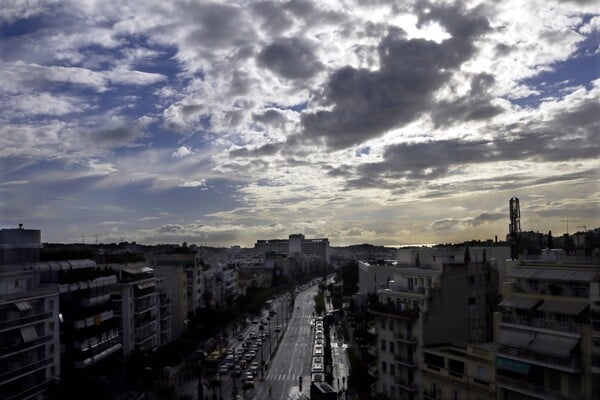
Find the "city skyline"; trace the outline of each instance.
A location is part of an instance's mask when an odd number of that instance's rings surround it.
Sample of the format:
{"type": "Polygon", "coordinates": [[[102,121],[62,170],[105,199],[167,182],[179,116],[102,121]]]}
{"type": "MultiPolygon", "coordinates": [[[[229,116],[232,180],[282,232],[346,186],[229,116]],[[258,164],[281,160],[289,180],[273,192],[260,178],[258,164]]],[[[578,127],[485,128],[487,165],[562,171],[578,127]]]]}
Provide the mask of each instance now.
{"type": "Polygon", "coordinates": [[[0,12],[0,226],[42,229],[44,242],[107,242],[125,240],[148,244],[185,242],[218,246],[241,245],[250,248],[256,239],[286,238],[290,233],[329,238],[332,246],[366,243],[391,246],[504,238],[508,231],[508,202],[511,197],[521,198],[521,229],[559,234],[600,226],[600,120],[600,7],[593,1],[501,2],[431,2],[362,4],[358,2],[206,2],[125,1],[117,5],[91,1],[8,3],[0,12]]]}

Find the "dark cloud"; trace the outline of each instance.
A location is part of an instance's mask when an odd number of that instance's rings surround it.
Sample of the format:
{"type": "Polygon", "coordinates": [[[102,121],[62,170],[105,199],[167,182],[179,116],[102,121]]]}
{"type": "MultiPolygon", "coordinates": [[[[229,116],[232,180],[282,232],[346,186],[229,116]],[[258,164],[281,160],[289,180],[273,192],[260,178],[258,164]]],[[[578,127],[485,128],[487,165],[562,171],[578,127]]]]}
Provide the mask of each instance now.
{"type": "Polygon", "coordinates": [[[470,86],[470,90],[466,95],[454,100],[442,100],[437,103],[431,114],[432,121],[436,127],[459,121],[467,121],[488,119],[502,112],[502,107],[491,105],[493,97],[489,94],[488,89],[494,82],[494,76],[482,73],[472,77],[470,86]]]}
{"type": "Polygon", "coordinates": [[[209,59],[215,56],[213,50],[217,49],[234,48],[235,50],[252,45],[256,38],[256,33],[252,24],[248,24],[245,15],[241,8],[225,4],[210,2],[190,2],[181,7],[182,14],[193,28],[189,30],[185,38],[186,43],[200,55],[209,59]]]}
{"type": "Polygon", "coordinates": [[[597,158],[600,153],[600,122],[597,117],[600,113],[600,105],[595,100],[590,100],[554,116],[551,120],[538,122],[536,121],[516,127],[512,131],[499,134],[495,140],[444,140],[416,143],[405,143],[390,145],[384,149],[383,162],[366,164],[358,167],[361,182],[375,182],[381,178],[431,179],[446,175],[466,164],[472,164],[503,161],[522,160],[557,162],[597,158]]]}
{"type": "Polygon", "coordinates": [[[452,72],[475,53],[474,39],[490,27],[479,8],[467,12],[458,8],[437,9],[431,6],[431,12],[421,17],[423,23],[433,19],[437,20],[453,34],[452,38],[439,43],[422,39],[406,39],[403,31],[394,29],[380,42],[378,49],[380,69],[376,71],[346,67],[340,69],[332,74],[323,91],[322,101],[325,106],[332,106],[331,110],[305,113],[302,118],[304,136],[311,139],[324,139],[330,148],[342,149],[381,135],[390,129],[410,122],[433,107],[433,95],[450,77],[452,72]]]}
{"type": "Polygon", "coordinates": [[[297,38],[283,38],[275,41],[264,48],[259,54],[257,60],[259,65],[269,69],[280,76],[287,79],[306,79],[311,77],[323,68],[323,66],[314,55],[313,48],[309,41],[297,38]]]}
{"type": "Polygon", "coordinates": [[[279,2],[267,1],[261,1],[250,6],[255,14],[259,16],[262,20],[261,28],[277,36],[289,29],[292,25],[292,20],[281,6],[279,2]]]}
{"type": "Polygon", "coordinates": [[[272,155],[276,154],[281,149],[280,144],[273,143],[269,143],[255,149],[251,149],[243,148],[234,150],[230,152],[230,156],[235,157],[260,157],[272,155]]]}
{"type": "Polygon", "coordinates": [[[437,220],[436,220],[431,223],[431,228],[438,231],[441,230],[448,230],[457,228],[461,223],[460,220],[458,220],[451,218],[445,218],[437,220]]]}
{"type": "Polygon", "coordinates": [[[92,142],[99,143],[110,146],[110,147],[125,146],[143,135],[137,127],[117,127],[115,128],[105,129],[91,133],[90,138],[92,142]]]}
{"type": "Polygon", "coordinates": [[[485,223],[504,219],[508,218],[506,213],[483,213],[478,216],[472,219],[466,221],[467,224],[474,226],[478,226],[485,223]]]}
{"type": "Polygon", "coordinates": [[[283,124],[286,120],[285,116],[281,112],[274,109],[270,109],[260,114],[253,114],[253,119],[258,122],[269,125],[279,125],[283,124]]]}

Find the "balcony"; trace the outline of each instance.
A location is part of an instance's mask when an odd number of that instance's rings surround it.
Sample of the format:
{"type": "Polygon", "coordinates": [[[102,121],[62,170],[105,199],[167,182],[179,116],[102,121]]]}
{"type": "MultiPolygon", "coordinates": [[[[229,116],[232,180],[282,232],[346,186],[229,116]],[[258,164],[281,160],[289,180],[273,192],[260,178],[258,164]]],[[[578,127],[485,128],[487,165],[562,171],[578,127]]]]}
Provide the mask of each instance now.
{"type": "Polygon", "coordinates": [[[404,335],[400,333],[394,332],[394,339],[397,341],[404,343],[413,345],[417,344],[417,338],[413,336],[404,335]]]}
{"type": "Polygon", "coordinates": [[[404,366],[408,368],[417,368],[417,366],[413,359],[402,356],[403,355],[396,354],[394,357],[395,361],[399,364],[404,366]]]}
{"type": "Polygon", "coordinates": [[[41,336],[34,340],[26,343],[24,343],[19,340],[19,342],[15,344],[3,343],[0,348],[0,360],[1,360],[11,355],[19,352],[24,350],[28,350],[33,348],[37,346],[44,345],[52,339],[52,335],[45,335],[41,336]]]}
{"type": "Polygon", "coordinates": [[[0,380],[3,384],[7,382],[18,378],[24,375],[28,375],[33,373],[40,369],[45,367],[49,365],[53,362],[53,357],[49,357],[44,359],[34,361],[17,367],[16,369],[14,368],[10,371],[0,374],[0,380]]]}
{"type": "Polygon", "coordinates": [[[379,397],[379,392],[377,388],[377,382],[375,382],[370,385],[370,397],[376,398],[374,397],[379,397]]]}
{"type": "Polygon", "coordinates": [[[437,390],[423,390],[423,399],[426,400],[440,400],[442,399],[441,394],[441,390],[439,389],[435,389],[437,390]]]}
{"type": "Polygon", "coordinates": [[[581,372],[580,358],[576,356],[573,356],[569,358],[564,358],[538,353],[528,350],[520,349],[503,345],[500,345],[497,351],[502,357],[511,358],[516,360],[534,364],[554,369],[571,373],[577,373],[581,372]]]}
{"type": "Polygon", "coordinates": [[[147,301],[147,299],[143,299],[143,300],[135,302],[135,314],[140,314],[145,312],[157,306],[155,301],[147,301]]]}
{"type": "Polygon", "coordinates": [[[402,390],[410,392],[416,392],[418,391],[418,387],[413,383],[411,383],[405,380],[401,377],[394,377],[394,384],[399,386],[402,390]]]}
{"type": "Polygon", "coordinates": [[[545,387],[536,385],[527,381],[519,380],[507,377],[498,374],[496,377],[497,382],[497,386],[516,392],[539,399],[566,400],[570,398],[569,396],[565,396],[562,392],[545,387]]]}
{"type": "Polygon", "coordinates": [[[377,367],[375,364],[373,364],[368,367],[368,373],[371,377],[376,378],[378,378],[379,375],[377,367]]]}
{"type": "Polygon", "coordinates": [[[367,325],[367,332],[372,335],[377,335],[376,322],[374,321],[369,321],[367,325]]]}
{"type": "Polygon", "coordinates": [[[514,316],[509,314],[504,314],[502,317],[502,322],[518,325],[523,325],[529,327],[554,330],[575,333],[581,333],[581,324],[567,321],[565,322],[556,320],[537,318],[530,318],[514,316]]]}
{"type": "Polygon", "coordinates": [[[367,353],[372,356],[377,356],[378,352],[377,346],[373,344],[369,344],[367,348],[367,353]]]}
{"type": "Polygon", "coordinates": [[[379,302],[370,303],[368,307],[368,312],[372,313],[372,314],[405,319],[412,321],[418,319],[419,315],[419,311],[417,308],[409,307],[403,307],[400,305],[394,305],[392,302],[384,304],[379,302]]]}
{"type": "Polygon", "coordinates": [[[52,312],[46,312],[44,313],[40,313],[9,320],[7,321],[0,322],[0,332],[10,329],[16,328],[24,325],[28,325],[34,322],[39,322],[43,320],[48,319],[52,317],[52,312]]]}

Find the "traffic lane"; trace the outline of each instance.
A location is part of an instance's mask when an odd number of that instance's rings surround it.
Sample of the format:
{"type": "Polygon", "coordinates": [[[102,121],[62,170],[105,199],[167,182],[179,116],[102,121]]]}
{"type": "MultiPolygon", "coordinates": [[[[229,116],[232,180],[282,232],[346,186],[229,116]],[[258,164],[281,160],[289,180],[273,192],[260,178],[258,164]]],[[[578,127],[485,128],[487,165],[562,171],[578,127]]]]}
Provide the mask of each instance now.
{"type": "Polygon", "coordinates": [[[257,393],[257,398],[266,398],[268,394],[268,385],[272,386],[272,398],[286,398],[299,390],[299,377],[303,375],[303,390],[308,391],[310,376],[310,365],[312,354],[312,331],[309,323],[314,307],[313,299],[316,292],[308,290],[300,293],[296,299],[297,307],[293,310],[289,324],[279,348],[286,351],[278,351],[274,359],[267,375],[266,385],[261,386],[257,393]]]}

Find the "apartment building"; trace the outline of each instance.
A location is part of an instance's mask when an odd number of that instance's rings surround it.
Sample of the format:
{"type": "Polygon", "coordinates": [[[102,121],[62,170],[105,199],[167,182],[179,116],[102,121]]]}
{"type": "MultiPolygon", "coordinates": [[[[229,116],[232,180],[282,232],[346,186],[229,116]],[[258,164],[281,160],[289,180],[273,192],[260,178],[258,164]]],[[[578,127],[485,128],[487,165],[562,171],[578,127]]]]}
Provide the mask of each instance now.
{"type": "Polygon", "coordinates": [[[119,279],[111,295],[111,300],[119,320],[119,325],[123,348],[123,355],[129,355],[132,351],[147,352],[155,350],[160,344],[159,293],[157,289],[157,280],[154,269],[142,265],[134,266],[120,266],[118,271],[119,279]]]}
{"type": "Polygon", "coordinates": [[[172,322],[171,297],[164,278],[157,278],[157,285],[158,306],[159,334],[159,346],[163,346],[170,342],[174,339],[173,335],[172,322]]]}
{"type": "Polygon", "coordinates": [[[0,398],[6,400],[46,398],[49,389],[60,374],[59,307],[59,285],[40,285],[38,271],[30,270],[17,270],[12,266],[0,266],[0,398]]]}
{"type": "Polygon", "coordinates": [[[526,262],[511,267],[507,272],[504,287],[504,299],[501,304],[502,310],[494,315],[495,335],[497,344],[496,365],[496,377],[501,399],[598,399],[600,395],[600,329],[598,309],[600,305],[600,264],[589,265],[561,263],[526,262]]]}
{"type": "MultiPolygon", "coordinates": [[[[371,366],[369,370],[372,376],[377,377],[376,391],[394,399],[417,399],[423,396],[424,370],[423,352],[429,346],[451,343],[459,346],[492,340],[492,326],[485,322],[491,319],[492,308],[488,306],[495,298],[491,267],[488,261],[470,262],[468,250],[463,255],[466,262],[458,262],[453,264],[409,266],[395,262],[378,263],[372,272],[388,274],[383,288],[378,290],[376,296],[371,295],[367,311],[374,317],[368,329],[376,335],[377,364],[371,366]]],[[[362,262],[363,274],[369,275],[370,264],[362,262]]],[[[377,282],[372,278],[368,282],[377,282]]]]}
{"type": "Polygon", "coordinates": [[[257,240],[254,246],[255,250],[263,254],[274,252],[284,254],[290,256],[297,253],[314,258],[325,264],[330,264],[330,247],[328,238],[311,239],[307,239],[301,234],[291,234],[288,239],[257,240]]]}
{"type": "Polygon", "coordinates": [[[99,268],[93,260],[74,260],[70,261],[48,262],[37,263],[29,266],[39,273],[41,283],[58,284],[60,292],[59,308],[60,312],[61,367],[63,374],[68,374],[74,370],[86,368],[93,366],[112,356],[118,356],[122,347],[118,327],[118,322],[110,298],[110,294],[117,282],[116,272],[109,268],[99,268]]]}
{"type": "Polygon", "coordinates": [[[493,343],[485,343],[460,346],[451,344],[423,347],[423,364],[421,368],[422,382],[422,399],[429,400],[455,399],[460,400],[496,400],[495,369],[495,348],[493,343]]]}

